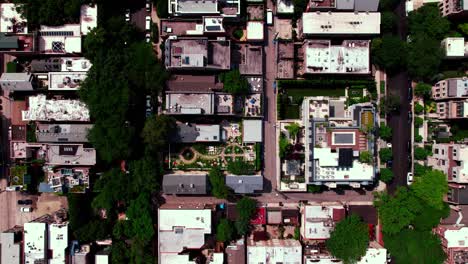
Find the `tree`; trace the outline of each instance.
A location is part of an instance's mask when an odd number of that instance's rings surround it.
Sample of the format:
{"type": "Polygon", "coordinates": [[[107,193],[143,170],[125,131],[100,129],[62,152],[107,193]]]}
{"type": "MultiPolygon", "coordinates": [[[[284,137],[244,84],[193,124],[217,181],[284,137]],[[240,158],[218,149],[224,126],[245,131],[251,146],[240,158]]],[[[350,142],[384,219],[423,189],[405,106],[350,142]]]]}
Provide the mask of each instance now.
{"type": "Polygon", "coordinates": [[[367,225],[362,222],[357,215],[352,215],[337,223],[335,229],[331,232],[330,237],[326,242],[327,247],[331,254],[335,257],[343,260],[344,263],[356,263],[361,257],[365,255],[369,241],[369,233],[367,225]]]}
{"type": "Polygon", "coordinates": [[[75,231],[74,234],[77,239],[82,242],[92,242],[96,240],[100,240],[109,238],[110,236],[110,223],[106,220],[96,219],[91,221],[87,224],[75,231]]]}
{"type": "Polygon", "coordinates": [[[431,168],[426,166],[424,166],[418,163],[414,163],[414,175],[417,176],[423,176],[427,171],[431,170],[431,168]]]}
{"type": "Polygon", "coordinates": [[[118,168],[114,168],[110,170],[102,174],[102,175],[96,182],[94,187],[94,191],[99,192],[93,200],[92,205],[93,209],[106,209],[109,213],[115,206],[118,201],[130,201],[131,194],[132,194],[128,186],[131,186],[131,177],[123,172],[118,168]]]}
{"type": "Polygon", "coordinates": [[[382,226],[382,231],[387,234],[396,234],[410,225],[415,218],[421,211],[423,207],[419,199],[405,187],[399,187],[393,197],[385,193],[377,194],[374,203],[378,210],[382,226]]]}
{"type": "Polygon", "coordinates": [[[392,33],[395,31],[397,24],[397,16],[392,12],[387,11],[381,13],[381,32],[384,33],[392,33]]]}
{"type": "Polygon", "coordinates": [[[406,67],[407,55],[407,47],[406,42],[402,41],[399,37],[391,35],[386,35],[381,38],[377,38],[372,41],[371,46],[371,50],[373,61],[375,64],[386,70],[389,74],[394,74],[400,71],[406,67]]]}
{"type": "Polygon", "coordinates": [[[212,193],[216,198],[225,199],[227,198],[229,194],[229,190],[225,183],[225,179],[224,175],[220,169],[218,166],[211,168],[210,172],[209,172],[208,176],[211,186],[211,191],[212,193]]]}
{"type": "Polygon", "coordinates": [[[431,231],[435,227],[439,225],[440,221],[450,215],[450,208],[447,203],[444,203],[442,209],[437,209],[433,207],[428,205],[422,201],[420,202],[425,205],[419,214],[418,213],[411,224],[415,230],[422,231],[431,231]]]}
{"type": "Polygon", "coordinates": [[[295,122],[285,127],[286,129],[289,133],[290,137],[294,140],[295,140],[301,128],[299,124],[295,122]]]}
{"type": "Polygon", "coordinates": [[[249,231],[250,225],[250,221],[255,214],[257,209],[257,207],[256,200],[249,198],[244,196],[244,197],[239,200],[236,205],[237,218],[235,224],[237,232],[240,235],[244,235],[249,231]]]}
{"type": "Polygon", "coordinates": [[[168,13],[168,1],[162,0],[153,0],[154,5],[156,6],[156,10],[159,18],[167,18],[169,14],[168,13]]]}
{"type": "Polygon", "coordinates": [[[29,25],[33,27],[37,27],[40,25],[57,26],[69,23],[75,23],[79,22],[80,10],[81,5],[85,3],[83,0],[30,0],[26,1],[22,0],[13,0],[12,2],[19,5],[18,10],[27,20],[29,25]]]}
{"type": "Polygon", "coordinates": [[[419,117],[415,117],[414,120],[414,124],[416,128],[417,126],[417,128],[422,126],[424,122],[423,118],[419,117]]]}
{"type": "Polygon", "coordinates": [[[157,116],[153,116],[147,119],[144,126],[142,133],[143,140],[145,144],[147,144],[150,148],[155,150],[165,148],[168,143],[169,137],[175,133],[177,128],[175,121],[175,119],[169,116],[165,115],[159,115],[157,116]]]}
{"type": "Polygon", "coordinates": [[[468,23],[462,23],[458,25],[458,28],[464,35],[468,35],[468,23]]]}
{"type": "Polygon", "coordinates": [[[415,134],[414,139],[414,141],[419,143],[422,142],[423,138],[421,135],[417,134],[415,134]]]}
{"type": "Polygon", "coordinates": [[[140,159],[131,161],[129,165],[129,169],[132,180],[130,186],[128,186],[132,194],[137,194],[141,192],[146,192],[151,193],[159,191],[160,187],[159,183],[161,175],[159,169],[161,166],[158,160],[148,153],[140,159]]]}
{"type": "Polygon", "coordinates": [[[234,161],[228,162],[227,166],[227,170],[231,173],[237,175],[250,175],[254,173],[254,166],[251,164],[242,160],[236,160],[238,161],[234,161]]]}
{"type": "Polygon", "coordinates": [[[442,49],[440,45],[440,40],[433,39],[423,35],[422,36],[414,37],[409,46],[408,53],[408,71],[411,76],[418,80],[429,80],[439,72],[439,67],[441,63],[443,57],[443,53],[442,49]]]}
{"type": "Polygon", "coordinates": [[[150,205],[150,195],[146,192],[142,192],[137,198],[131,201],[127,210],[127,214],[126,214],[130,221],[132,230],[135,235],[135,238],[145,244],[149,243],[152,239],[154,235],[154,230],[152,216],[152,211],[150,205]]]}
{"type": "Polygon", "coordinates": [[[379,9],[385,11],[394,11],[394,10],[398,5],[401,2],[398,0],[381,0],[379,5],[379,9]]]}
{"type": "Polygon", "coordinates": [[[128,248],[125,242],[123,241],[115,240],[117,241],[113,241],[111,248],[111,257],[112,263],[128,263],[129,259],[128,261],[129,255],[128,248]]]}
{"type": "Polygon", "coordinates": [[[417,160],[425,160],[430,153],[426,150],[425,149],[420,147],[416,147],[414,150],[414,158],[417,160]]]}
{"type": "Polygon", "coordinates": [[[382,168],[380,171],[380,180],[381,180],[386,183],[387,183],[391,182],[394,176],[394,175],[391,169],[387,168],[382,168]]]}
{"type": "Polygon", "coordinates": [[[411,190],[415,193],[415,195],[428,204],[428,205],[437,209],[442,209],[444,205],[443,198],[448,192],[448,187],[446,175],[440,171],[436,170],[432,170],[427,172],[421,177],[416,178],[414,182],[411,186],[411,190]]]}
{"type": "Polygon", "coordinates": [[[279,143],[279,157],[282,159],[284,159],[289,153],[288,149],[289,150],[291,146],[291,145],[286,137],[284,133],[282,133],[280,134],[279,143]]]}
{"type": "Polygon", "coordinates": [[[393,155],[392,150],[391,148],[381,148],[379,152],[379,155],[381,162],[385,163],[393,159],[393,155]]]}
{"type": "Polygon", "coordinates": [[[373,158],[372,154],[368,151],[361,151],[359,155],[359,160],[361,163],[372,164],[373,160],[373,158]]]}
{"type": "Polygon", "coordinates": [[[380,137],[386,141],[391,141],[392,137],[392,128],[383,123],[382,122],[379,128],[379,133],[380,137]]]}
{"type": "Polygon", "coordinates": [[[217,241],[223,242],[227,242],[231,241],[233,237],[234,231],[232,223],[228,220],[224,218],[222,220],[221,218],[217,226],[216,233],[216,237],[217,241]]]}
{"type": "MultiPolygon", "coordinates": [[[[432,87],[431,85],[426,84],[422,82],[419,82],[415,87],[414,94],[421,97],[427,98],[431,95],[432,87]]],[[[416,109],[416,106],[415,107],[416,109]]]]}
{"type": "Polygon", "coordinates": [[[228,72],[220,74],[219,76],[224,85],[224,91],[229,93],[236,94],[245,94],[249,92],[249,86],[248,82],[246,78],[240,74],[239,70],[235,69],[237,70],[232,70],[228,72]]]}
{"type": "Polygon", "coordinates": [[[393,112],[399,112],[400,104],[400,98],[396,96],[388,96],[382,98],[380,104],[380,111],[384,113],[389,114],[393,112]]]}
{"type": "Polygon", "coordinates": [[[387,248],[394,259],[395,263],[404,264],[422,264],[429,263],[440,264],[444,263],[446,256],[441,247],[440,241],[438,237],[430,232],[411,230],[408,229],[394,235],[384,236],[385,247],[387,248]]]}
{"type": "MultiPolygon", "coordinates": [[[[420,114],[423,113],[424,109],[424,108],[421,104],[417,103],[415,103],[414,107],[414,111],[416,114],[420,114]]],[[[427,92],[423,91],[422,94],[426,93],[427,92]]],[[[423,88],[424,90],[425,88],[425,87],[423,88]]],[[[421,90],[421,87],[419,87],[420,88],[421,90]]],[[[430,93],[430,90],[429,91],[430,93]]]]}
{"type": "Polygon", "coordinates": [[[440,42],[450,30],[450,23],[446,18],[441,16],[439,9],[437,5],[425,5],[410,13],[408,17],[408,25],[409,33],[413,38],[418,35],[424,35],[431,39],[435,40],[440,42]]]}

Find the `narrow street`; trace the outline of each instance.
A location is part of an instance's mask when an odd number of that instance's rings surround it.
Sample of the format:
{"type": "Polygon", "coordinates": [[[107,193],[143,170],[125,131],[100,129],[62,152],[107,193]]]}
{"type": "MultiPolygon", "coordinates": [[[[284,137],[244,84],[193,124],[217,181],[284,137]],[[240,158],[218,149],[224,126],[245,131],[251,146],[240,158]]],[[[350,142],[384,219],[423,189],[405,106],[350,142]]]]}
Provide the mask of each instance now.
{"type": "MultiPolygon", "coordinates": [[[[407,173],[409,170],[409,163],[407,142],[410,140],[411,130],[411,124],[408,120],[409,103],[408,96],[408,75],[406,71],[392,76],[388,76],[387,81],[388,92],[392,95],[396,96],[400,98],[400,103],[399,114],[393,114],[387,118],[388,123],[393,131],[392,147],[393,149],[393,164],[394,180],[388,186],[389,193],[393,193],[399,186],[406,186],[407,182],[407,173]]],[[[401,0],[400,4],[395,11],[398,17],[398,33],[401,39],[405,41],[407,32],[406,25],[407,21],[405,14],[405,2],[401,0]]]]}

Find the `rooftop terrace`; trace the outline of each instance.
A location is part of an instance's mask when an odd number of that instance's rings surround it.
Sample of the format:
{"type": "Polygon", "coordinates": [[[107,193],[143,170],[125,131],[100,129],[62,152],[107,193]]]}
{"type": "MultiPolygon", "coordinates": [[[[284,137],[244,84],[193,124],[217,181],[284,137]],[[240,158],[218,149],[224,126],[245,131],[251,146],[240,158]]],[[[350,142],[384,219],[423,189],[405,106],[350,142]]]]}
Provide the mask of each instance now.
{"type": "Polygon", "coordinates": [[[79,89],[81,85],[81,83],[85,80],[87,76],[87,72],[49,72],[48,77],[49,75],[49,85],[48,90],[58,90],[62,91],[67,90],[71,90],[75,91],[79,89]]]}
{"type": "Polygon", "coordinates": [[[41,94],[42,95],[33,96],[29,97],[29,109],[26,111],[22,111],[22,120],[26,121],[90,121],[89,111],[84,103],[78,100],[59,100],[47,99],[46,96],[41,94]]]}
{"type": "Polygon", "coordinates": [[[77,165],[92,166],[96,164],[96,150],[93,148],[86,148],[82,145],[76,144],[70,144],[64,145],[60,144],[47,144],[46,164],[53,165],[77,165]]]}

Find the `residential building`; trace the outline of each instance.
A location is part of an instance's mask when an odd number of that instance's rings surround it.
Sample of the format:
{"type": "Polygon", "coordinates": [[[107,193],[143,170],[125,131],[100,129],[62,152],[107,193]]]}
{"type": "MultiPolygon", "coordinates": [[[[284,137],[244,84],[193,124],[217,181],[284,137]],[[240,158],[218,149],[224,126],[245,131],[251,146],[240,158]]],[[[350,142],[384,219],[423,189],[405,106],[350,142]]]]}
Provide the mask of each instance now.
{"type": "Polygon", "coordinates": [[[306,205],[302,208],[301,235],[304,240],[325,240],[330,238],[330,233],[334,228],[336,223],[345,218],[346,213],[345,209],[342,204],[333,204],[327,205],[306,205]]]}
{"type": "Polygon", "coordinates": [[[301,243],[297,240],[291,239],[273,239],[265,241],[255,241],[251,238],[247,240],[247,264],[256,264],[260,263],[271,264],[275,263],[292,264],[298,264],[302,263],[302,247],[301,243]]]}
{"type": "Polygon", "coordinates": [[[307,13],[303,13],[302,20],[302,32],[306,37],[311,36],[340,36],[363,35],[376,35],[380,34],[380,13],[356,12],[309,12],[307,13]]]}
{"type": "Polygon", "coordinates": [[[97,27],[97,21],[98,17],[97,15],[98,11],[98,7],[97,4],[91,4],[89,5],[82,5],[80,9],[80,25],[81,33],[82,35],[86,35],[93,29],[97,27]]]}
{"type": "Polygon", "coordinates": [[[27,21],[17,10],[18,5],[11,3],[2,3],[0,6],[0,32],[7,33],[24,34],[28,33],[27,21]]]}
{"type": "Polygon", "coordinates": [[[451,143],[435,143],[432,147],[432,151],[433,155],[428,157],[428,165],[434,169],[442,171],[446,175],[449,182],[458,183],[468,183],[468,146],[463,144],[451,143]]]}
{"type": "Polygon", "coordinates": [[[47,54],[54,54],[81,53],[82,49],[81,29],[80,24],[67,24],[60,26],[47,26],[41,25],[38,34],[39,52],[47,54]]]}
{"type": "Polygon", "coordinates": [[[75,249],[73,247],[76,244],[72,244],[72,248],[71,248],[70,252],[71,256],[71,264],[87,264],[91,263],[90,258],[91,254],[90,253],[90,245],[83,245],[78,249],[79,248],[75,249]]]}
{"type": "MultiPolygon", "coordinates": [[[[372,241],[367,249],[366,253],[360,260],[355,263],[358,264],[388,264],[387,254],[387,250],[380,245],[376,242],[372,241]]],[[[343,264],[343,261],[333,257],[331,254],[318,248],[318,249],[306,251],[304,258],[304,264],[343,264]]]]}
{"type": "Polygon", "coordinates": [[[158,264],[169,264],[176,263],[185,264],[194,263],[189,260],[189,254],[183,252],[187,249],[195,250],[202,248],[205,244],[205,237],[212,233],[212,211],[209,209],[170,209],[158,208],[158,264]]]}
{"type": "Polygon", "coordinates": [[[185,143],[208,142],[219,142],[224,141],[226,137],[224,132],[219,124],[213,125],[203,124],[181,123],[177,123],[177,132],[172,135],[170,139],[171,142],[180,143],[185,143]]]}
{"type": "Polygon", "coordinates": [[[468,98],[468,78],[464,77],[463,78],[457,77],[459,78],[451,78],[439,81],[432,87],[432,91],[431,95],[434,100],[455,99],[468,98]]]}
{"type": "Polygon", "coordinates": [[[61,264],[66,263],[66,253],[65,251],[68,247],[68,223],[53,223],[48,225],[48,259],[49,257],[48,264],[61,264]]]}
{"type": "Polygon", "coordinates": [[[167,39],[165,42],[165,65],[167,69],[204,70],[229,70],[231,62],[230,41],[228,40],[211,40],[202,37],[196,38],[179,38],[175,36],[167,39]]]}
{"type": "Polygon", "coordinates": [[[436,112],[438,116],[439,119],[459,119],[468,118],[468,99],[457,100],[453,99],[452,100],[441,102],[437,102],[436,107],[436,112]]]}
{"type": "Polygon", "coordinates": [[[246,37],[247,41],[263,41],[264,39],[264,22],[262,21],[248,21],[247,24],[247,30],[246,28],[247,35],[246,37]]]}
{"type": "Polygon", "coordinates": [[[36,136],[37,142],[64,143],[84,143],[89,141],[87,137],[89,131],[93,126],[92,124],[37,124],[36,129],[36,136]]]}
{"type": "Polygon", "coordinates": [[[49,83],[48,90],[57,91],[75,91],[79,89],[82,82],[86,79],[87,73],[85,72],[48,72],[48,79],[49,83]]]}
{"type": "Polygon", "coordinates": [[[236,44],[233,49],[237,50],[240,54],[240,56],[236,56],[237,58],[233,57],[232,63],[238,66],[241,75],[256,75],[260,76],[263,72],[263,47],[258,45],[246,44],[236,44]]]}
{"type": "Polygon", "coordinates": [[[225,183],[227,187],[231,188],[234,192],[234,193],[245,194],[252,194],[256,192],[259,192],[263,190],[263,176],[261,175],[227,175],[225,178],[225,183]]]}
{"type": "Polygon", "coordinates": [[[82,102],[78,100],[61,100],[47,99],[45,95],[39,94],[38,96],[29,96],[29,109],[26,111],[22,111],[22,120],[25,121],[79,121],[86,122],[90,121],[89,111],[86,105],[82,102]]]}
{"type": "Polygon", "coordinates": [[[110,257],[111,253],[110,249],[106,249],[96,253],[95,256],[95,264],[109,264],[110,262],[110,257]]]}
{"type": "Polygon", "coordinates": [[[277,0],[276,11],[279,14],[293,14],[294,12],[294,5],[292,0],[277,0]]]}
{"type": "Polygon", "coordinates": [[[37,59],[31,60],[30,64],[26,67],[32,72],[41,72],[45,73],[52,72],[86,72],[90,69],[92,65],[90,61],[83,57],[50,57],[52,58],[41,59],[37,59]]]}
{"type": "Polygon", "coordinates": [[[24,223],[24,240],[23,244],[24,248],[24,263],[46,263],[47,257],[47,251],[48,247],[47,240],[47,224],[39,222],[24,223]]]}
{"type": "Polygon", "coordinates": [[[33,77],[34,76],[29,73],[25,72],[19,73],[6,73],[6,72],[1,75],[0,80],[0,85],[1,89],[7,92],[28,91],[32,91],[34,90],[33,81],[33,77]]]}
{"type": "Polygon", "coordinates": [[[458,205],[468,205],[468,192],[467,185],[454,183],[449,183],[448,187],[449,187],[447,195],[447,202],[451,204],[458,205]]]}
{"type": "Polygon", "coordinates": [[[208,180],[206,172],[205,174],[167,174],[163,176],[163,192],[167,194],[182,195],[207,195],[207,190],[208,180]]]}
{"type": "Polygon", "coordinates": [[[297,209],[297,204],[279,204],[269,203],[267,208],[267,221],[266,221],[268,225],[272,225],[299,226],[300,220],[300,213],[298,207],[297,209]]]}
{"type": "Polygon", "coordinates": [[[166,91],[166,109],[164,110],[166,114],[175,115],[233,115],[239,112],[238,108],[241,108],[235,100],[234,96],[232,94],[213,92],[176,92],[166,91]]]}
{"type": "Polygon", "coordinates": [[[226,254],[227,264],[246,264],[246,250],[245,239],[242,238],[238,240],[234,242],[233,242],[227,246],[226,246],[225,250],[226,254]]]}
{"type": "Polygon", "coordinates": [[[441,241],[442,250],[443,249],[447,255],[446,264],[462,264],[468,262],[468,227],[454,225],[452,226],[439,226],[433,230],[439,237],[441,241]]]}
{"type": "Polygon", "coordinates": [[[173,92],[186,93],[191,93],[222,91],[223,87],[223,83],[222,83],[217,80],[217,76],[213,75],[201,75],[179,74],[172,74],[169,79],[166,83],[167,91],[173,92]]]}
{"type": "Polygon", "coordinates": [[[441,12],[442,16],[458,16],[462,15],[463,16],[467,14],[468,8],[468,0],[441,0],[439,3],[439,8],[441,12]]]}
{"type": "Polygon", "coordinates": [[[410,14],[409,13],[418,9],[424,5],[427,4],[438,3],[442,0],[406,0],[405,3],[405,7],[406,15],[410,14]]]}
{"type": "Polygon", "coordinates": [[[277,44],[278,48],[277,63],[277,78],[280,79],[294,79],[295,67],[295,66],[294,43],[290,42],[278,42],[277,44]]]}
{"type": "Polygon", "coordinates": [[[305,40],[303,43],[304,61],[304,74],[370,74],[370,40],[345,40],[339,45],[332,45],[330,40],[305,40]]]}
{"type": "Polygon", "coordinates": [[[171,36],[201,36],[205,35],[208,36],[218,35],[222,36],[225,35],[224,21],[224,17],[216,16],[204,16],[201,21],[198,19],[161,19],[160,23],[161,37],[165,38],[171,36]]]}
{"type": "Polygon", "coordinates": [[[379,0],[309,0],[309,4],[306,12],[311,12],[317,10],[327,11],[325,10],[333,11],[350,11],[373,12],[377,12],[379,4],[379,0]]]}
{"type": "Polygon", "coordinates": [[[84,193],[89,187],[89,175],[90,167],[58,167],[46,166],[42,169],[44,169],[47,178],[47,182],[40,185],[39,192],[49,192],[48,190],[55,192],[84,193]]]}
{"type": "Polygon", "coordinates": [[[14,228],[0,233],[0,263],[17,264],[23,263],[22,260],[22,227],[16,227],[14,228]]]}
{"type": "Polygon", "coordinates": [[[80,144],[52,144],[47,144],[47,148],[45,160],[47,165],[62,166],[74,165],[77,166],[94,166],[96,163],[96,150],[93,148],[84,147],[84,145],[80,144]]]}
{"type": "Polygon", "coordinates": [[[242,122],[242,130],[243,142],[246,143],[261,143],[263,140],[263,121],[259,119],[244,119],[242,122]]]}
{"type": "Polygon", "coordinates": [[[240,14],[240,0],[207,0],[203,1],[191,0],[168,0],[169,4],[169,14],[173,16],[186,16],[199,17],[205,15],[220,15],[227,18],[237,18],[240,14]]]}
{"type": "Polygon", "coordinates": [[[375,167],[372,160],[365,163],[359,160],[361,153],[368,153],[374,157],[374,138],[366,136],[376,124],[375,111],[371,103],[358,104],[347,106],[345,97],[334,98],[318,96],[320,97],[306,97],[303,102],[302,111],[303,123],[305,127],[305,164],[305,176],[307,184],[325,185],[333,189],[339,185],[348,185],[358,189],[361,185],[371,185],[375,178],[375,167]]]}
{"type": "Polygon", "coordinates": [[[441,43],[442,48],[444,52],[445,57],[448,59],[456,59],[463,58],[468,56],[468,44],[463,37],[448,37],[444,39],[443,39],[441,43]]]}

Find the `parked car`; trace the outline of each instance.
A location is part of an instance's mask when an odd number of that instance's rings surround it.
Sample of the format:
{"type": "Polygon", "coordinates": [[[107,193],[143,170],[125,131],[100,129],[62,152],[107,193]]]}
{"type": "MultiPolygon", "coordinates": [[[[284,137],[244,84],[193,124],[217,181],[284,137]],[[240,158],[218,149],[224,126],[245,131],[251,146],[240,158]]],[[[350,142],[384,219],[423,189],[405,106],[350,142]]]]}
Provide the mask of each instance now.
{"type": "Polygon", "coordinates": [[[151,24],[151,18],[150,16],[146,16],[145,21],[145,28],[146,30],[150,30],[151,24]]]}
{"type": "Polygon", "coordinates": [[[125,14],[125,21],[128,22],[130,21],[130,10],[128,9],[126,9],[125,14]]]}
{"type": "Polygon", "coordinates": [[[24,200],[19,200],[17,201],[18,205],[30,205],[34,202],[32,200],[28,199],[24,200]]]}
{"type": "Polygon", "coordinates": [[[412,122],[413,113],[410,111],[408,111],[408,123],[411,124],[412,122]]]}
{"type": "Polygon", "coordinates": [[[387,160],[387,168],[391,169],[393,165],[393,160],[389,160],[388,162],[387,160]]]}
{"type": "Polygon", "coordinates": [[[267,25],[273,25],[273,14],[271,9],[267,9],[267,13],[266,20],[267,25]]]}
{"type": "Polygon", "coordinates": [[[412,184],[413,180],[413,174],[412,172],[408,172],[407,175],[407,184],[408,186],[412,184]]]}
{"type": "Polygon", "coordinates": [[[146,117],[148,117],[152,115],[153,109],[151,102],[151,97],[152,96],[148,95],[146,97],[146,117]]]}
{"type": "Polygon", "coordinates": [[[148,33],[145,35],[145,39],[146,43],[150,43],[151,41],[151,35],[152,34],[148,33]]]}
{"type": "Polygon", "coordinates": [[[22,187],[21,185],[14,185],[12,186],[7,186],[5,190],[8,191],[20,191],[22,187]]]}
{"type": "Polygon", "coordinates": [[[148,0],[147,0],[145,6],[147,12],[150,12],[151,10],[151,2],[148,0]]]}
{"type": "Polygon", "coordinates": [[[24,212],[29,213],[33,211],[34,210],[30,207],[21,207],[20,210],[20,212],[24,212]]]}
{"type": "Polygon", "coordinates": [[[413,97],[413,90],[411,85],[411,81],[409,81],[408,94],[408,101],[411,101],[413,97]]]}
{"type": "Polygon", "coordinates": [[[410,155],[411,153],[412,147],[411,140],[408,140],[407,145],[407,149],[409,153],[410,155]]]}

